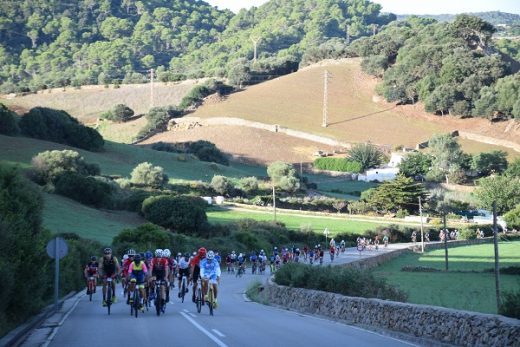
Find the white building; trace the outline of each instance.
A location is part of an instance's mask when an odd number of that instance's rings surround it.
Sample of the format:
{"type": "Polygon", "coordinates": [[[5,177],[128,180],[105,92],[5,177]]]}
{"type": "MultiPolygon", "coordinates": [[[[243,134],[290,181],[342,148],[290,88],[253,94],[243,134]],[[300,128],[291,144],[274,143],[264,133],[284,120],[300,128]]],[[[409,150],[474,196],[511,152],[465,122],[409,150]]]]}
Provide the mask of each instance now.
{"type": "Polygon", "coordinates": [[[399,168],[390,167],[388,168],[380,168],[367,170],[365,174],[358,175],[358,180],[367,182],[376,181],[381,182],[395,179],[399,172],[399,168]]]}

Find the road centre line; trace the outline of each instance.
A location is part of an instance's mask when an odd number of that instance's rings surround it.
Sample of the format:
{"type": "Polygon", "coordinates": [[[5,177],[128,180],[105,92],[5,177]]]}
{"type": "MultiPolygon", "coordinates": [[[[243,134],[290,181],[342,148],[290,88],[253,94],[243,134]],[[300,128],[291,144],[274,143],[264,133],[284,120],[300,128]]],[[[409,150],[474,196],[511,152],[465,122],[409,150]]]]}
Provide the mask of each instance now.
{"type": "Polygon", "coordinates": [[[223,347],[228,347],[228,346],[204,328],[194,320],[187,315],[186,313],[182,312],[179,313],[198,329],[216,343],[218,346],[223,347]]]}
{"type": "Polygon", "coordinates": [[[218,335],[220,336],[218,337],[223,337],[221,338],[225,337],[225,335],[221,333],[221,332],[216,329],[212,329],[212,331],[218,335]]]}
{"type": "Polygon", "coordinates": [[[191,317],[196,318],[197,316],[193,313],[189,312],[191,313],[188,313],[191,317]]]}

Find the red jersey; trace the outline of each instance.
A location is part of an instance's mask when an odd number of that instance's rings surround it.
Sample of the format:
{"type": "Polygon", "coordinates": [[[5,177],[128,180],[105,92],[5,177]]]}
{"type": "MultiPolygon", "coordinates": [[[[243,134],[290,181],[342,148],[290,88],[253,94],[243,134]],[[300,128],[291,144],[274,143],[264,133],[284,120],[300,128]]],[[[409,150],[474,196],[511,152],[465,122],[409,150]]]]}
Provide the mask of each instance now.
{"type": "Polygon", "coordinates": [[[164,258],[153,258],[150,265],[150,270],[152,273],[153,274],[155,272],[161,272],[165,271],[168,266],[169,268],[169,264],[168,259],[164,258]]]}
{"type": "Polygon", "coordinates": [[[132,262],[129,258],[123,261],[123,266],[122,273],[123,271],[123,276],[126,277],[128,276],[128,271],[129,267],[132,262]]]}
{"type": "Polygon", "coordinates": [[[200,261],[204,258],[202,258],[198,255],[197,255],[191,259],[190,263],[190,267],[200,266],[200,261]]]}

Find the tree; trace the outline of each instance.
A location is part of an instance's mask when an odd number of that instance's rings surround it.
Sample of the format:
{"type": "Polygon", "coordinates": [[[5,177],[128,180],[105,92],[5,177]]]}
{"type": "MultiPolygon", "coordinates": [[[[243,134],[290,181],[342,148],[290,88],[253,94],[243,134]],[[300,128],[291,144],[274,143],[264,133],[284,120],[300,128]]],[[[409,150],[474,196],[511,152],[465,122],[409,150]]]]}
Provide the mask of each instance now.
{"type": "Polygon", "coordinates": [[[228,178],[224,176],[219,175],[215,175],[212,179],[211,184],[210,184],[213,190],[214,190],[218,193],[224,195],[229,194],[230,192],[233,188],[233,186],[228,178]]]}
{"type": "Polygon", "coordinates": [[[300,188],[300,184],[299,180],[296,176],[296,171],[293,166],[287,163],[281,161],[277,161],[270,164],[267,169],[268,176],[271,178],[272,183],[274,186],[286,191],[293,192],[300,188]]]}
{"type": "Polygon", "coordinates": [[[487,176],[493,173],[500,174],[504,172],[507,168],[508,164],[506,157],[507,157],[507,153],[499,150],[500,151],[494,151],[487,153],[481,153],[472,156],[471,168],[476,171],[479,176],[487,176]]]}
{"type": "Polygon", "coordinates": [[[467,162],[467,158],[462,151],[457,141],[449,134],[445,134],[443,135],[436,135],[429,140],[429,145],[430,153],[433,157],[432,164],[432,170],[428,173],[427,178],[434,181],[441,181],[450,174],[456,173],[466,168],[468,164],[467,162]]]}
{"type": "Polygon", "coordinates": [[[241,178],[238,182],[238,187],[242,190],[247,193],[252,193],[258,190],[258,179],[255,177],[243,177],[245,178],[241,178]]]}
{"type": "Polygon", "coordinates": [[[36,182],[41,183],[48,183],[52,182],[60,175],[65,172],[71,172],[86,176],[89,175],[100,175],[100,167],[96,164],[88,164],[79,153],[71,150],[64,150],[62,151],[54,150],[42,152],[32,158],[32,165],[36,182]]]}
{"type": "Polygon", "coordinates": [[[124,254],[127,250],[131,248],[139,250],[146,249],[166,248],[171,246],[171,238],[169,233],[159,226],[149,223],[140,226],[134,229],[123,229],[118,235],[114,237],[112,244],[113,244],[114,252],[118,254],[124,254]]]}
{"type": "Polygon", "coordinates": [[[512,229],[510,228],[520,229],[520,204],[519,204],[512,210],[508,212],[504,215],[504,219],[507,224],[508,228],[512,229]]]}
{"type": "Polygon", "coordinates": [[[131,174],[131,183],[139,185],[148,186],[155,188],[159,188],[168,182],[168,176],[164,172],[163,168],[158,166],[154,167],[151,163],[143,162],[136,166],[133,170],[131,174]]]}
{"type": "Polygon", "coordinates": [[[478,201],[479,206],[488,210],[492,210],[492,203],[496,201],[497,211],[498,214],[503,214],[515,208],[520,202],[520,178],[515,178],[507,176],[492,176],[488,177],[482,178],[477,181],[477,188],[474,193],[478,201]]]}
{"type": "Polygon", "coordinates": [[[505,175],[516,178],[520,178],[520,158],[517,158],[516,160],[509,164],[508,168],[505,172],[505,175]]]}
{"type": "Polygon", "coordinates": [[[0,103],[0,134],[2,134],[10,136],[14,136],[19,134],[20,130],[17,123],[17,115],[13,112],[9,110],[6,106],[0,103]]]}
{"type": "Polygon", "coordinates": [[[399,175],[396,179],[384,182],[378,187],[373,189],[371,194],[366,199],[367,203],[376,210],[383,211],[389,211],[406,210],[409,212],[414,212],[418,210],[418,200],[420,196],[425,202],[426,198],[426,193],[423,187],[420,183],[416,183],[412,178],[399,175]]]}
{"type": "Polygon", "coordinates": [[[129,120],[134,114],[133,110],[127,106],[123,104],[118,104],[111,110],[102,114],[102,117],[105,119],[114,121],[119,122],[125,122],[129,120]]]}
{"type": "Polygon", "coordinates": [[[404,159],[399,164],[400,173],[407,177],[411,177],[424,176],[430,169],[432,165],[432,156],[421,152],[415,152],[406,155],[404,159]]]}
{"type": "Polygon", "coordinates": [[[341,210],[347,206],[347,202],[345,201],[340,200],[335,202],[332,205],[333,208],[337,210],[338,214],[342,211],[341,210]]]}
{"type": "Polygon", "coordinates": [[[384,153],[378,148],[374,145],[369,143],[363,143],[359,144],[355,144],[352,148],[348,150],[347,155],[349,160],[357,162],[361,164],[361,172],[365,171],[368,169],[377,167],[382,164],[385,159],[384,153]]]}

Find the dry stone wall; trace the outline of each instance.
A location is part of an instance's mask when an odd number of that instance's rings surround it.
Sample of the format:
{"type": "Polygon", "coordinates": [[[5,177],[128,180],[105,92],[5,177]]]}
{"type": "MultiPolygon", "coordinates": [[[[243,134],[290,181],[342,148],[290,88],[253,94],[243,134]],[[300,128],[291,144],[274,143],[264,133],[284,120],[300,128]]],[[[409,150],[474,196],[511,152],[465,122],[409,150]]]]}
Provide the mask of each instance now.
{"type": "Polygon", "coordinates": [[[303,313],[320,315],[354,324],[374,327],[406,334],[424,339],[461,346],[497,346],[520,347],[520,320],[495,315],[449,309],[438,307],[394,302],[376,299],[370,299],[351,297],[326,292],[281,286],[268,282],[260,294],[261,299],[273,304],[303,313]]]}

